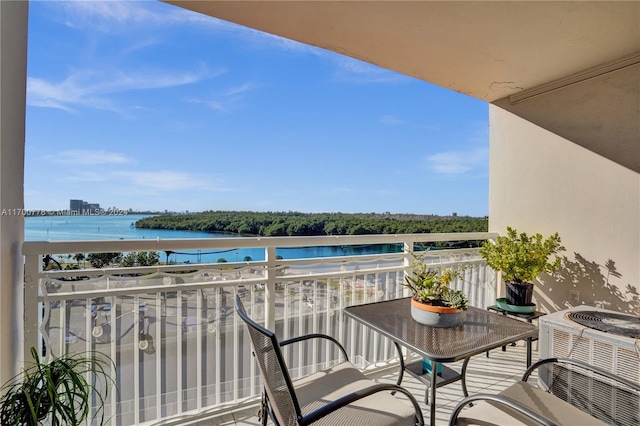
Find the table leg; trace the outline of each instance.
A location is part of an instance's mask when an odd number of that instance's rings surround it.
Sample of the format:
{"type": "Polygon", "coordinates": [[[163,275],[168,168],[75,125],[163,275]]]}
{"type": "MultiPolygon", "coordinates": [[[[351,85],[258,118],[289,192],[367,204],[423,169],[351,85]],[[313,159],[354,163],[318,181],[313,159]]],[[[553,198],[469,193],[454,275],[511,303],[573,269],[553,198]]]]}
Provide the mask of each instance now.
{"type": "MultiPolygon", "coordinates": [[[[502,352],[506,352],[506,346],[502,346],[502,352]]],[[[506,317],[507,315],[507,313],[506,312],[502,312],[502,315],[506,317]]]]}
{"type": "Polygon", "coordinates": [[[468,364],[470,360],[470,358],[465,358],[463,362],[462,368],[461,371],[461,380],[462,390],[465,397],[469,396],[466,385],[466,372],[468,364]]]}
{"type": "MultiPolygon", "coordinates": [[[[532,360],[532,338],[528,338],[526,339],[527,349],[527,360],[526,362],[527,368],[531,366],[532,360]]],[[[526,321],[530,324],[532,324],[532,320],[530,319],[526,321]]]]}
{"type": "MultiPolygon", "coordinates": [[[[430,416],[430,425],[435,426],[436,416],[436,382],[438,367],[440,363],[433,361],[432,363],[431,384],[430,382],[431,393],[430,416]]],[[[428,393],[426,397],[428,399],[428,393]]],[[[424,401],[427,403],[429,401],[424,401]]]]}

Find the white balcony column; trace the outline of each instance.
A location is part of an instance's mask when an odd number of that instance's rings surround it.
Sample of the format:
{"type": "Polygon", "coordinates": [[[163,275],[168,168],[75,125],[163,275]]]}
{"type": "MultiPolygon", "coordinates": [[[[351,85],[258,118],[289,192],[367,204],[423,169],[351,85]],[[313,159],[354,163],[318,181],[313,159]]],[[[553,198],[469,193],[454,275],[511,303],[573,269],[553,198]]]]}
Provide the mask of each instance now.
{"type": "Polygon", "coordinates": [[[0,343],[0,383],[3,383],[18,372],[18,363],[23,359],[23,309],[24,305],[23,288],[23,258],[21,252],[24,236],[24,188],[25,119],[26,101],[27,41],[28,23],[28,1],[0,1],[0,94],[0,182],[0,343]]]}
{"type": "Polygon", "coordinates": [[[414,247],[413,242],[409,242],[405,241],[404,243],[403,241],[403,251],[405,254],[405,258],[404,265],[405,267],[409,267],[411,264],[411,259],[410,257],[406,255],[413,253],[414,247]]]}
{"type": "Polygon", "coordinates": [[[267,264],[266,275],[265,298],[265,327],[271,330],[275,330],[275,301],[276,279],[277,272],[276,269],[276,251],[275,247],[267,247],[265,251],[265,257],[267,264]]]}

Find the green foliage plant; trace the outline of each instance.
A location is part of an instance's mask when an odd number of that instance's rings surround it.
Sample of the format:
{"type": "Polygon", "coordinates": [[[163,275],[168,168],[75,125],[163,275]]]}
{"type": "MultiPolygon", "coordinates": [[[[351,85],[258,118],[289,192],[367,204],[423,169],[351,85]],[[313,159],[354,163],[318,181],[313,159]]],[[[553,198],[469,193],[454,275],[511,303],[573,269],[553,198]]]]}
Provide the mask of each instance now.
{"type": "Polygon", "coordinates": [[[114,381],[110,374],[113,363],[102,354],[67,354],[54,359],[47,363],[40,359],[35,348],[31,348],[31,354],[35,362],[6,383],[0,390],[0,424],[4,426],[36,426],[40,424],[49,424],[53,426],[66,425],[77,425],[87,420],[92,424],[103,425],[106,421],[103,410],[110,388],[114,381]],[[95,410],[90,419],[92,401],[95,410]]]}
{"type": "Polygon", "coordinates": [[[461,290],[454,290],[450,288],[451,283],[461,276],[460,271],[452,268],[445,268],[440,271],[429,267],[420,257],[412,253],[411,273],[405,275],[405,281],[404,285],[412,292],[412,298],[418,302],[438,306],[446,306],[461,310],[467,310],[468,298],[461,290]]]}
{"type": "Polygon", "coordinates": [[[103,268],[115,263],[119,263],[122,259],[122,253],[116,252],[111,253],[92,253],[88,254],[86,258],[89,262],[93,268],[103,268]]]}
{"type": "Polygon", "coordinates": [[[542,273],[553,273],[561,266],[562,260],[557,254],[566,249],[561,244],[561,239],[557,232],[544,239],[540,232],[530,236],[523,232],[519,233],[511,227],[507,227],[507,235],[498,237],[495,243],[489,240],[485,241],[479,252],[486,261],[488,266],[497,271],[501,271],[503,279],[508,282],[522,284],[531,282],[542,273]]]}
{"type": "Polygon", "coordinates": [[[154,251],[130,252],[123,256],[120,261],[120,266],[123,267],[146,266],[152,266],[158,264],[160,259],[159,253],[154,251]]]}

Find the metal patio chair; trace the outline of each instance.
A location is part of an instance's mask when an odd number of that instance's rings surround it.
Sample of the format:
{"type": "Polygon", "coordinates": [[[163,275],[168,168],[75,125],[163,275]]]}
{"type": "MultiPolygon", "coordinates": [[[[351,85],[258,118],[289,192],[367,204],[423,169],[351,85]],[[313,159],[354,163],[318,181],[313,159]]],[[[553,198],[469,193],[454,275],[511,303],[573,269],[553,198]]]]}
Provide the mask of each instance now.
{"type": "Polygon", "coordinates": [[[486,394],[472,395],[464,399],[454,408],[450,420],[450,426],[481,426],[502,425],[587,426],[604,425],[637,426],[640,422],[640,385],[610,372],[574,359],[550,358],[538,361],[526,370],[521,381],[516,382],[498,395],[486,394]],[[538,378],[541,388],[526,381],[535,370],[538,370],[538,378]],[[471,408],[463,410],[464,406],[474,403],[471,408]],[[484,401],[476,405],[475,401],[484,401]]]}
{"type": "Polygon", "coordinates": [[[238,295],[235,299],[236,310],[241,319],[246,323],[253,346],[253,354],[257,361],[264,386],[261,414],[262,425],[267,425],[267,414],[276,425],[347,425],[351,426],[394,425],[424,425],[422,413],[417,401],[409,391],[395,384],[379,384],[368,378],[352,364],[348,360],[346,351],[338,341],[330,336],[319,334],[311,334],[294,338],[279,342],[274,332],[266,329],[249,318],[238,295]],[[326,369],[296,380],[291,379],[280,347],[317,338],[326,339],[336,344],[345,360],[326,369]],[[403,394],[409,401],[402,397],[394,396],[394,393],[403,394]]]}

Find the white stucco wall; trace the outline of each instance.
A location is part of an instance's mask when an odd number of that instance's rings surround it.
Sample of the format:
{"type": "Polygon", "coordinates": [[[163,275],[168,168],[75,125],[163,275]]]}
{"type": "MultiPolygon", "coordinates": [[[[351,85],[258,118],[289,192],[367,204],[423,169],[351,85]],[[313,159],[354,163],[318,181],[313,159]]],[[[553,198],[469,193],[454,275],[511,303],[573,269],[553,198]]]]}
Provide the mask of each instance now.
{"type": "Polygon", "coordinates": [[[24,175],[26,83],[28,1],[0,1],[0,193],[0,242],[0,383],[4,383],[18,371],[18,362],[23,359],[23,278],[24,264],[21,252],[24,238],[24,218],[18,210],[24,208],[23,188],[24,175]]]}
{"type": "MultiPolygon", "coordinates": [[[[507,226],[531,233],[539,232],[546,236],[557,231],[562,239],[567,259],[566,265],[556,277],[543,277],[537,284],[534,299],[543,310],[556,311],[570,306],[569,290],[579,290],[579,303],[591,304],[595,301],[606,301],[612,309],[640,314],[640,175],[607,159],[543,129],[496,106],[490,104],[490,152],[489,231],[504,233],[507,226]]],[[[639,148],[627,155],[640,155],[639,148]]]]}

